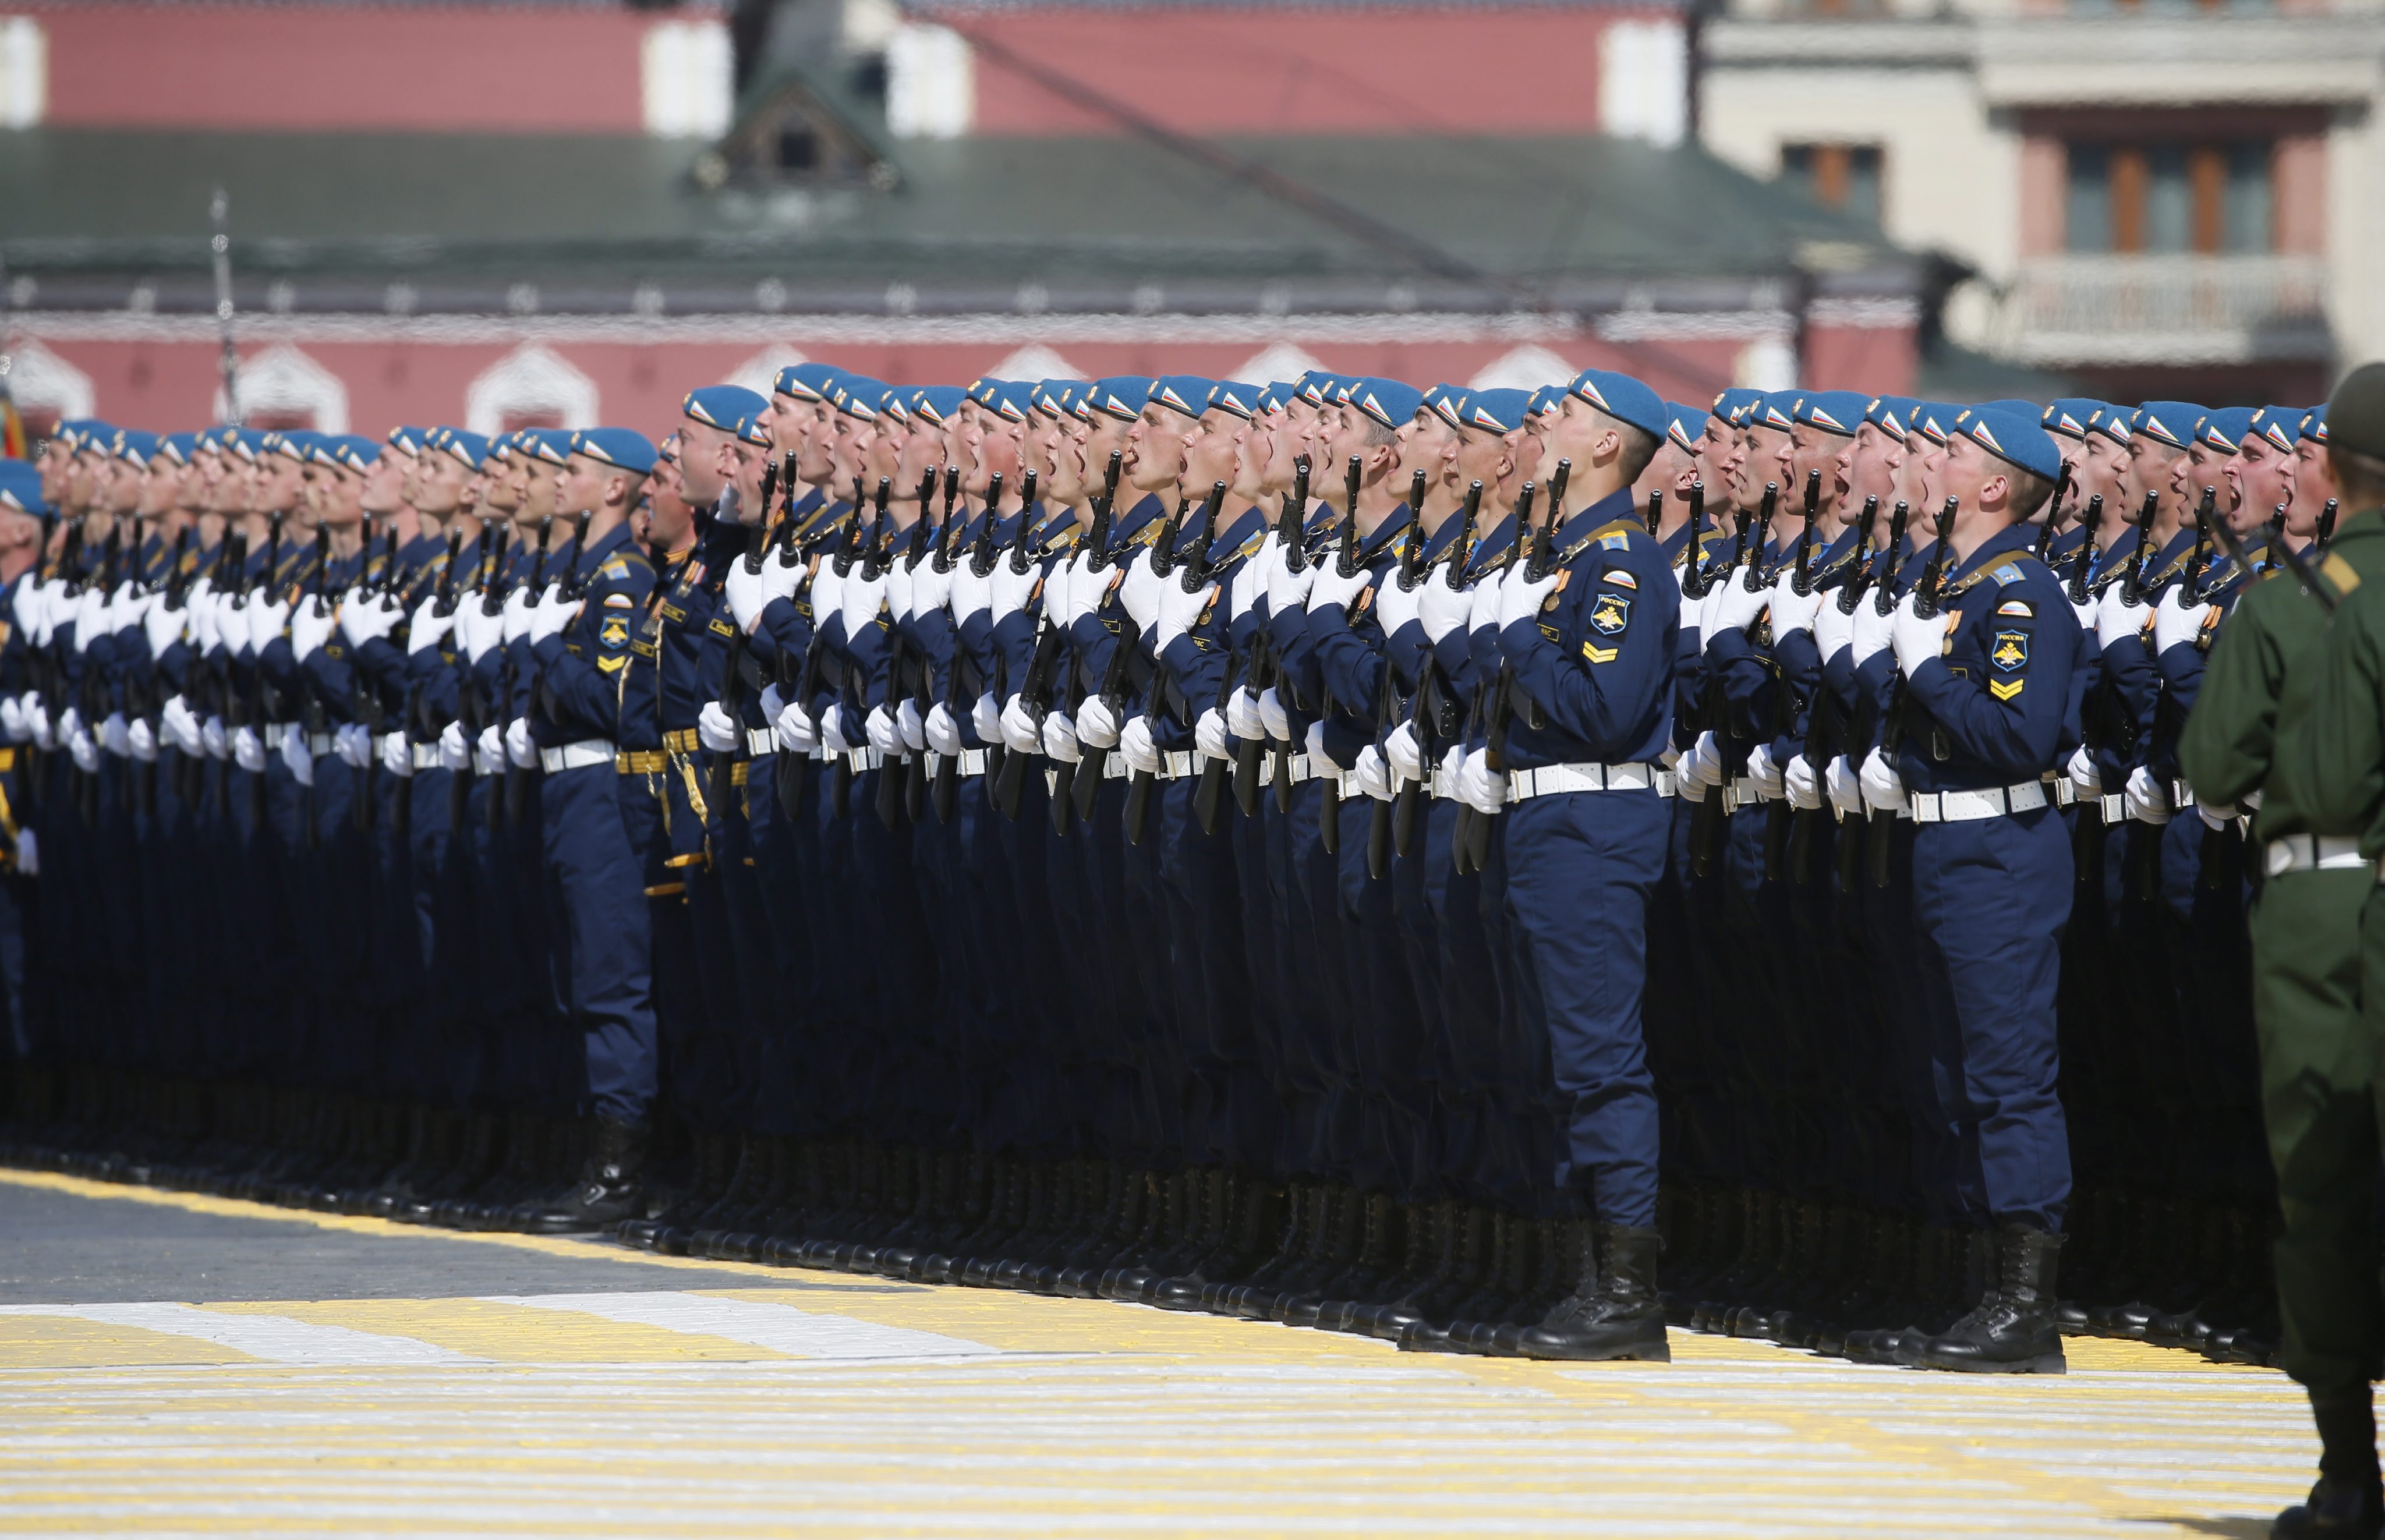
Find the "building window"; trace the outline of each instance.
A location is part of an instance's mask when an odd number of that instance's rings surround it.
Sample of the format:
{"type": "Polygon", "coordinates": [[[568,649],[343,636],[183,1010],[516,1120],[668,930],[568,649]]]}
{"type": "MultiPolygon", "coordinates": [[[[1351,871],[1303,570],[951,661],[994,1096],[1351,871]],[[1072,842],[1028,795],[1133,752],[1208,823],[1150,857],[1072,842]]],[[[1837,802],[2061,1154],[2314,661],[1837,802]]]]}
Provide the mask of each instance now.
{"type": "Polygon", "coordinates": [[[2074,253],[2236,254],[2272,250],[2272,144],[2264,140],[2223,144],[2145,144],[2073,143],[2067,146],[2066,246],[2074,253]]]}
{"type": "Polygon", "coordinates": [[[1802,187],[1822,205],[1875,223],[1880,220],[1882,153],[1879,145],[1801,144],[1782,146],[1782,176],[1802,187]]]}

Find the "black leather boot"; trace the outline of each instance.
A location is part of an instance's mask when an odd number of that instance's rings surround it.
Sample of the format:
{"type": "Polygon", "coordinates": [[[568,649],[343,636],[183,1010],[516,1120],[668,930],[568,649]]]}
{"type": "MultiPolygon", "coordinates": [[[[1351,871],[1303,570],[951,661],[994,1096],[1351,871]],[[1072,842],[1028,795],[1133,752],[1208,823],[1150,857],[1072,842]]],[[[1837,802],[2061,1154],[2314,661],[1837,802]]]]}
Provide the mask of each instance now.
{"type": "Polygon", "coordinates": [[[2279,1540],[2372,1540],[2385,1532],[2385,1496],[2381,1496],[2370,1388],[2364,1384],[2343,1393],[2312,1393],[2313,1414],[2322,1446],[2319,1478],[2306,1501],[2281,1511],[2269,1533],[2279,1540]]]}
{"type": "Polygon", "coordinates": [[[2017,1224],[2006,1224],[1996,1235],[1996,1280],[1976,1308],[1946,1331],[1923,1342],[1917,1356],[1917,1367],[1963,1371],[2063,1373],[2067,1371],[2061,1336],[2053,1314],[2060,1237],[2017,1224]]]}
{"type": "Polygon", "coordinates": [[[530,1233],[552,1234],[602,1231],[639,1212],[643,1196],[641,1181],[647,1141],[646,1126],[600,1119],[596,1122],[594,1144],[587,1158],[580,1183],[558,1202],[529,1215],[524,1228],[530,1233]]]}
{"type": "Polygon", "coordinates": [[[1522,1332],[1517,1344],[1524,1356],[1539,1358],[1600,1361],[1620,1359],[1669,1361],[1670,1354],[1658,1283],[1658,1261],[1663,1244],[1656,1229],[1602,1223],[1578,1231],[1578,1283],[1574,1293],[1557,1305],[1542,1325],[1522,1332]]]}

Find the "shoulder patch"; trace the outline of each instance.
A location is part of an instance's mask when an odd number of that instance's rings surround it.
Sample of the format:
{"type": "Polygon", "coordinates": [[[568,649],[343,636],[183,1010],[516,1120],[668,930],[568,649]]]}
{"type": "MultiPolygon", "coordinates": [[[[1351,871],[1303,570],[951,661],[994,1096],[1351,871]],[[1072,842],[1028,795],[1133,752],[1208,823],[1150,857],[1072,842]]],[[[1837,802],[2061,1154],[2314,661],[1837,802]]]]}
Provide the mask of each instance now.
{"type": "Polygon", "coordinates": [[[2360,585],[2361,579],[2355,569],[2339,554],[2330,552],[2319,568],[2319,572],[2341,595],[2348,595],[2360,585]]]}
{"type": "Polygon", "coordinates": [[[1627,629],[1633,600],[1622,595],[1610,594],[1600,594],[1593,599],[1588,618],[1589,624],[1603,635],[1613,637],[1620,634],[1627,629]]]}
{"type": "Polygon", "coordinates": [[[2011,599],[2000,604],[1995,613],[2000,616],[2029,618],[2034,615],[2033,606],[2026,599],[2011,599]]]}
{"type": "Polygon", "coordinates": [[[634,608],[634,601],[625,593],[614,592],[606,595],[602,602],[605,607],[634,608]]]}
{"type": "Polygon", "coordinates": [[[1605,569],[1600,581],[1606,584],[1636,591],[1637,578],[1627,570],[1611,566],[1605,569]]]}
{"type": "Polygon", "coordinates": [[[1619,532],[1600,536],[1599,543],[1602,547],[1616,549],[1627,549],[1630,544],[1628,534],[1619,532]]]}
{"type": "Polygon", "coordinates": [[[2022,570],[2016,562],[2006,562],[1992,570],[1992,575],[2000,586],[2021,581],[2024,576],[2022,570]]]}
{"type": "Polygon", "coordinates": [[[2028,632],[2017,629],[1998,631],[1990,648],[1990,659],[1993,668],[2000,672],[2013,672],[2024,667],[2029,659],[2029,636],[2028,632]]]}

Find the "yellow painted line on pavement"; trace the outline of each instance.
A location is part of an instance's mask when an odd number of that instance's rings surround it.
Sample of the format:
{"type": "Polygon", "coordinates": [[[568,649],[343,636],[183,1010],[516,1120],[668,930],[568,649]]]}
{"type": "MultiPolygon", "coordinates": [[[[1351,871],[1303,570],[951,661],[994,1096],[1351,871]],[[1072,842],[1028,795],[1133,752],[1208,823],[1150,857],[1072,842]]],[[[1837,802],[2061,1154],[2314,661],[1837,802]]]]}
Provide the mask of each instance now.
{"type": "Polygon", "coordinates": [[[475,1298],[350,1300],[291,1303],[224,1303],[206,1307],[219,1312],[283,1316],[307,1322],[411,1338],[493,1362],[517,1364],[574,1364],[785,1360],[785,1354],[718,1336],[475,1298]]]}
{"type": "Polygon", "coordinates": [[[254,1364],[251,1355],[214,1343],[125,1325],[63,1317],[0,1316],[0,1370],[85,1369],[175,1365],[254,1364]]]}

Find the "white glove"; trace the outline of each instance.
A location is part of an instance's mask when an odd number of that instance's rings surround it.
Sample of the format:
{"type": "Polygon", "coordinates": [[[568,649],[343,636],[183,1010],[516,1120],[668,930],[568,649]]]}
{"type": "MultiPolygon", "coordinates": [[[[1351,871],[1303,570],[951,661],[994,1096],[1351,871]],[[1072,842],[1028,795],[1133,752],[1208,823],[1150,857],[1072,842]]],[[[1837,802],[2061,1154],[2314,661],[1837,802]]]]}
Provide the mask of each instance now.
{"type": "Polygon", "coordinates": [[[971,728],[981,744],[991,745],[1002,741],[1001,712],[995,698],[990,692],[978,697],[971,709],[971,728]]]}
{"type": "Polygon", "coordinates": [[[506,594],[502,607],[502,640],[508,645],[528,636],[534,600],[525,584],[518,584],[506,594]]]}
{"type": "Polygon", "coordinates": [[[1146,717],[1137,716],[1128,720],[1119,734],[1118,752],[1131,770],[1155,774],[1160,767],[1161,757],[1154,741],[1146,717]]]}
{"type": "Polygon", "coordinates": [[[2107,648],[2123,637],[2137,637],[2149,614],[2142,601],[2133,605],[2127,602],[2123,591],[2126,584],[2116,582],[2105,589],[2097,608],[2094,627],[2100,645],[2107,648]]]}
{"type": "Polygon", "coordinates": [[[1852,637],[1853,661],[1858,668],[1892,644],[1894,631],[1895,609],[1885,616],[1879,614],[1875,604],[1868,598],[1859,603],[1854,616],[1852,637]]]}
{"type": "Polygon", "coordinates": [[[841,612],[844,582],[837,573],[833,559],[822,559],[812,576],[808,598],[815,628],[824,627],[829,618],[841,612]]]}
{"type": "Polygon", "coordinates": [[[456,630],[456,613],[449,609],[445,616],[439,612],[439,598],[432,596],[415,607],[415,618],[406,624],[406,652],[410,653],[424,653],[445,641],[449,632],[456,630]]]}
{"type": "Polygon", "coordinates": [[[1438,574],[1429,574],[1412,590],[1403,589],[1395,569],[1376,589],[1376,614],[1378,623],[1386,638],[1392,635],[1407,623],[1419,620],[1423,595],[1438,580],[1438,574]]]}
{"type": "Polygon", "coordinates": [[[1898,771],[1880,749],[1875,746],[1863,763],[1859,779],[1865,803],[1877,810],[1902,814],[1909,809],[1910,802],[1898,771]]]}
{"type": "Polygon", "coordinates": [[[21,828],[17,835],[16,870],[19,875],[28,878],[39,877],[40,873],[37,833],[33,827],[21,828]]]}
{"type": "Polygon", "coordinates": [[[1322,722],[1311,722],[1305,731],[1303,745],[1304,750],[1320,770],[1332,762],[1325,745],[1322,722]]]}
{"type": "Polygon", "coordinates": [[[514,767],[524,770],[536,769],[540,763],[539,750],[531,734],[527,718],[515,718],[507,724],[505,734],[505,745],[508,760],[514,767]]]}
{"type": "Polygon", "coordinates": [[[1380,801],[1389,801],[1392,795],[1388,767],[1381,754],[1371,743],[1361,749],[1354,761],[1351,777],[1359,791],[1380,801]]]}
{"type": "Polygon", "coordinates": [[[1783,789],[1786,796],[1795,808],[1804,811],[1818,811],[1823,807],[1824,799],[1819,776],[1802,752],[1792,756],[1782,773],[1783,789]]]}
{"type": "Polygon", "coordinates": [[[1082,755],[1073,723],[1066,712],[1055,708],[1046,714],[1042,728],[1042,744],[1044,754],[1056,762],[1074,764],[1081,762],[1082,755]]]}
{"type": "Polygon", "coordinates": [[[231,757],[231,741],[221,718],[211,714],[201,725],[201,741],[207,757],[219,760],[231,757]]]}
{"type": "Polygon", "coordinates": [[[750,633],[767,602],[766,591],[775,561],[764,561],[761,571],[748,572],[746,560],[741,556],[730,559],[722,583],[736,626],[750,633]]]}
{"type": "MultiPolygon", "coordinates": [[[[855,745],[843,730],[844,716],[841,704],[831,702],[824,707],[819,720],[821,744],[832,754],[850,754],[855,745]]],[[[866,745],[868,736],[866,730],[862,739],[866,745]]]]}
{"type": "Polygon", "coordinates": [[[1384,757],[1399,777],[1408,781],[1426,780],[1420,748],[1412,722],[1403,720],[1385,737],[1383,747],[1384,757]]]}
{"type": "Polygon", "coordinates": [[[493,770],[502,770],[507,763],[505,728],[499,724],[491,723],[480,732],[474,745],[475,758],[481,763],[486,765],[493,770]]]}
{"type": "MultiPolygon", "coordinates": [[[[966,558],[955,563],[950,577],[949,606],[955,628],[972,617],[990,613],[992,608],[993,575],[976,576],[972,562],[966,558]]],[[[1007,564],[998,558],[994,567],[1000,570],[1007,564]]]]}
{"type": "MultiPolygon", "coordinates": [[[[1792,574],[1784,572],[1774,584],[1769,601],[1771,631],[1776,643],[1790,632],[1812,630],[1818,611],[1825,607],[1825,601],[1835,597],[1817,588],[1803,595],[1796,594],[1792,574]]],[[[1835,603],[1828,605],[1835,612],[1835,603]]]]}
{"type": "Polygon", "coordinates": [[[1234,690],[1229,695],[1226,708],[1226,727],[1233,737],[1248,741],[1257,739],[1267,734],[1258,699],[1247,688],[1234,690]]]}
{"type": "Polygon", "coordinates": [[[1470,633],[1486,627],[1496,628],[1504,587],[1503,574],[1494,572],[1483,576],[1468,590],[1469,607],[1466,623],[1470,633]]]}
{"type": "Polygon", "coordinates": [[[2071,604],[2075,618],[2081,631],[2083,643],[2100,644],[2098,630],[2100,600],[2092,595],[2082,602],[2071,604]]]}
{"type": "Polygon", "coordinates": [[[343,763],[354,768],[361,768],[369,759],[368,746],[364,759],[359,757],[356,739],[357,729],[355,724],[341,724],[332,729],[332,754],[343,763]]]}
{"type": "Polygon", "coordinates": [[[1475,597],[1469,589],[1456,586],[1456,566],[1453,563],[1442,566],[1417,590],[1417,617],[1430,641],[1437,644],[1467,620],[1475,597]]]}
{"type": "Polygon", "coordinates": [[[385,736],[380,754],[382,769],[391,775],[403,779],[410,779],[415,772],[412,745],[403,732],[392,732],[385,736]]]}
{"type": "Polygon", "coordinates": [[[955,757],[962,753],[964,746],[957,725],[943,704],[938,701],[930,708],[924,720],[923,730],[925,747],[940,755],[955,757]]]}
{"type": "Polygon", "coordinates": [[[1502,812],[1506,800],[1508,787],[1505,776],[1492,771],[1487,763],[1487,749],[1477,748],[1467,754],[1459,770],[1455,789],[1459,797],[1486,816],[1496,816],[1502,812]]]}
{"type": "Polygon", "coordinates": [[[1555,589],[1559,574],[1555,571],[1538,581],[1529,577],[1526,565],[1518,564],[1510,567],[1500,585],[1497,623],[1503,632],[1517,621],[1530,620],[1537,616],[1544,599],[1555,589]]]}
{"type": "Polygon", "coordinates": [[[158,743],[156,733],[144,718],[132,720],[128,725],[127,735],[130,755],[134,760],[146,763],[156,761],[158,756],[158,743]]]}
{"type": "Polygon", "coordinates": [[[1188,633],[1216,593],[1216,584],[1200,585],[1191,594],[1185,594],[1180,581],[1172,577],[1161,586],[1154,650],[1163,650],[1174,640],[1188,633]]]}
{"type": "Polygon", "coordinates": [[[204,752],[201,724],[182,695],[174,695],[162,703],[159,717],[159,729],[165,740],[187,757],[196,757],[204,752]]]}
{"type": "Polygon", "coordinates": [[[390,599],[375,596],[342,606],[340,623],[343,632],[352,646],[359,646],[368,640],[386,637],[405,615],[390,599]]]}
{"type": "Polygon", "coordinates": [[[1772,591],[1767,587],[1749,593],[1741,575],[1736,573],[1709,590],[1704,604],[1701,620],[1701,645],[1708,649],[1724,632],[1742,632],[1753,623],[1770,599],[1772,591]]]}
{"type": "Polygon", "coordinates": [[[1270,537],[1264,542],[1257,553],[1236,570],[1230,585],[1228,599],[1230,620],[1240,620],[1260,598],[1267,596],[1272,574],[1281,568],[1280,546],[1270,537]]]}
{"type": "Polygon", "coordinates": [[[1232,757],[1225,716],[1220,710],[1213,707],[1203,711],[1196,719],[1194,726],[1195,747],[1197,752],[1213,759],[1225,760],[1232,757]]]}
{"type": "Polygon", "coordinates": [[[1122,577],[1120,570],[1115,564],[1095,570],[1090,553],[1080,551],[1070,562],[1068,592],[1070,623],[1097,612],[1111,584],[1122,577]]]}
{"type": "Polygon", "coordinates": [[[56,732],[58,741],[63,744],[85,732],[85,724],[77,706],[69,705],[58,715],[56,732]]]}
{"type": "Polygon", "coordinates": [[[915,570],[905,560],[898,557],[890,567],[885,576],[885,597],[889,613],[897,623],[906,620],[914,614],[913,595],[915,570]]]}
{"type": "Polygon", "coordinates": [[[1892,619],[1892,640],[1899,670],[1909,679],[1924,662],[1942,656],[1947,636],[1956,620],[1954,612],[1945,610],[1926,619],[1916,613],[1916,597],[1910,594],[1900,603],[1892,619]]]}
{"type": "Polygon", "coordinates": [[[901,751],[901,738],[893,715],[882,704],[870,709],[865,724],[869,747],[890,759],[901,751]]]}
{"type": "Polygon", "coordinates": [[[314,770],[313,757],[306,734],[295,726],[285,732],[281,745],[281,758],[298,783],[311,787],[314,783],[314,770]]]}
{"type": "Polygon", "coordinates": [[[842,582],[840,594],[841,607],[847,639],[856,639],[877,621],[885,605],[888,580],[883,572],[874,578],[865,577],[862,564],[856,563],[842,582]]]}
{"type": "Polygon", "coordinates": [[[443,768],[451,771],[465,771],[471,768],[473,760],[471,745],[460,721],[451,721],[442,731],[439,740],[440,761],[443,768]]]}
{"type": "Polygon", "coordinates": [[[1308,608],[1313,611],[1331,607],[1341,607],[1346,611],[1355,602],[1358,595],[1373,585],[1374,576],[1365,566],[1358,567],[1346,578],[1339,572],[1338,557],[1320,563],[1305,601],[1308,608]]]}
{"type": "Polygon", "coordinates": [[[129,757],[131,750],[128,720],[121,711],[110,713],[102,722],[99,733],[100,744],[106,752],[119,757],[129,757]]]}
{"type": "MultiPolygon", "coordinates": [[[[996,620],[1024,611],[1042,575],[1039,564],[1030,561],[1024,572],[1013,572],[1011,562],[1006,558],[997,561],[987,581],[987,601],[989,609],[996,620]]],[[[1047,587],[1045,594],[1045,607],[1048,613],[1055,607],[1051,602],[1055,591],[1047,587]]],[[[957,614],[960,596],[956,587],[955,603],[957,614]]]]}
{"type": "Polygon", "coordinates": [[[2152,776],[2149,767],[2140,765],[2132,770],[2124,788],[2124,804],[2127,817],[2153,824],[2166,824],[2171,814],[2166,788],[2152,776]]]}
{"type": "MultiPolygon", "coordinates": [[[[1826,663],[1837,656],[1839,651],[1852,644],[1856,620],[1855,616],[1843,613],[1840,609],[1836,595],[1832,593],[1814,613],[1809,625],[1819,655],[1826,663]]],[[[1868,607],[1859,599],[1858,609],[1868,607]]]]}
{"type": "Polygon", "coordinates": [[[1084,746],[1099,749],[1107,749],[1117,746],[1120,740],[1121,723],[1104,697],[1097,694],[1087,696],[1079,708],[1073,725],[1076,740],[1084,746]]]}
{"type": "Polygon", "coordinates": [[[946,609],[952,596],[956,574],[965,563],[957,562],[945,571],[938,572],[933,559],[926,559],[912,575],[909,613],[916,618],[946,609]]]}
{"type": "Polygon", "coordinates": [[[1785,795],[1783,772],[1773,761],[1769,743],[1758,743],[1751,752],[1746,770],[1759,796],[1767,800],[1778,800],[1785,795]]]}
{"type": "Polygon", "coordinates": [[[1292,741],[1288,714],[1275,687],[1271,686],[1259,695],[1256,706],[1266,735],[1288,745],[1292,741]]]}
{"type": "Polygon", "coordinates": [[[85,652],[93,641],[111,629],[108,595],[95,587],[84,591],[74,602],[74,648],[79,653],[85,652]]]}
{"type": "Polygon", "coordinates": [[[819,744],[819,732],[810,714],[801,703],[788,703],[772,717],[772,725],[781,751],[807,757],[819,744]]]}
{"type": "Polygon", "coordinates": [[[188,620],[188,636],[193,646],[204,655],[212,651],[220,640],[220,618],[227,612],[228,601],[221,595],[202,591],[206,586],[203,579],[201,583],[194,586],[186,602],[188,620]]]}
{"type": "Polygon", "coordinates": [[[486,613],[484,597],[475,591],[459,601],[451,621],[470,662],[477,663],[503,641],[503,615],[491,616],[486,613]]]}
{"type": "Polygon", "coordinates": [[[33,734],[26,715],[22,697],[17,695],[0,696],[0,736],[5,736],[10,744],[26,743],[33,734]]]}
{"type": "Polygon", "coordinates": [[[1824,778],[1829,799],[1843,815],[1851,817],[1862,814],[1867,807],[1858,774],[1842,755],[1832,758],[1826,769],[1824,778]]]}
{"type": "Polygon", "coordinates": [[[24,712],[24,726],[36,745],[46,752],[57,747],[54,723],[39,691],[26,691],[19,699],[24,712]]]}
{"type": "Polygon", "coordinates": [[[253,652],[261,653],[269,643],[281,635],[290,620],[291,606],[285,601],[259,598],[252,598],[246,612],[248,645],[253,652]]]}
{"type": "Polygon", "coordinates": [[[2206,618],[2214,612],[2215,607],[2209,604],[2191,605],[2185,602],[2185,583],[2171,585],[2165,593],[2155,609],[2154,632],[2156,657],[2177,645],[2192,643],[2196,639],[2206,618]]]}
{"type": "Polygon", "coordinates": [[[2198,801],[2196,807],[2197,814],[2207,827],[2215,832],[2224,832],[2231,826],[2239,815],[2238,808],[2225,804],[2198,801]]]}
{"type": "Polygon", "coordinates": [[[2082,745],[2075,749],[2067,764],[2067,773],[2073,783],[2075,796],[2082,800],[2100,796],[2103,791],[2099,768],[2086,745],[2082,745]]]}
{"type": "Polygon", "coordinates": [[[707,701],[700,710],[697,727],[698,740],[702,746],[716,753],[732,753],[738,748],[743,736],[738,725],[718,701],[707,701]]]}
{"type": "MultiPolygon", "coordinates": [[[[526,638],[534,645],[549,637],[560,635],[580,614],[583,601],[566,597],[560,584],[549,584],[528,613],[526,638]]],[[[733,564],[742,569],[742,561],[733,564]]]]}
{"type": "Polygon", "coordinates": [[[1000,736],[1006,748],[1015,753],[1031,754],[1040,752],[1042,745],[1041,729],[1032,712],[1026,707],[1022,695],[1013,694],[1003,708],[1000,720],[1000,736]]]}
{"type": "Polygon", "coordinates": [[[1723,776],[1723,763],[1720,748],[1715,733],[1709,730],[1702,732],[1677,766],[1678,780],[1703,787],[1719,786],[1723,776]]]}
{"type": "Polygon", "coordinates": [[[265,767],[265,751],[261,737],[254,729],[243,725],[231,730],[230,744],[232,759],[240,770],[252,773],[261,773],[265,767]]]}
{"type": "Polygon", "coordinates": [[[1317,578],[1318,569],[1316,563],[1308,563],[1297,573],[1289,571],[1280,562],[1269,578],[1267,595],[1271,615],[1281,615],[1305,606],[1317,578]]]}
{"type": "Polygon", "coordinates": [[[900,702],[894,718],[904,746],[913,753],[923,753],[927,747],[924,720],[915,698],[905,698],[900,702]]]}
{"type": "Polygon", "coordinates": [[[188,605],[180,609],[169,609],[161,598],[148,607],[143,618],[143,623],[151,657],[155,658],[160,657],[185,634],[190,616],[188,605]]]}
{"type": "Polygon", "coordinates": [[[322,613],[318,613],[317,601],[310,597],[303,597],[292,607],[289,621],[293,657],[297,659],[306,659],[323,647],[339,628],[337,614],[328,601],[323,603],[322,613]]]}

